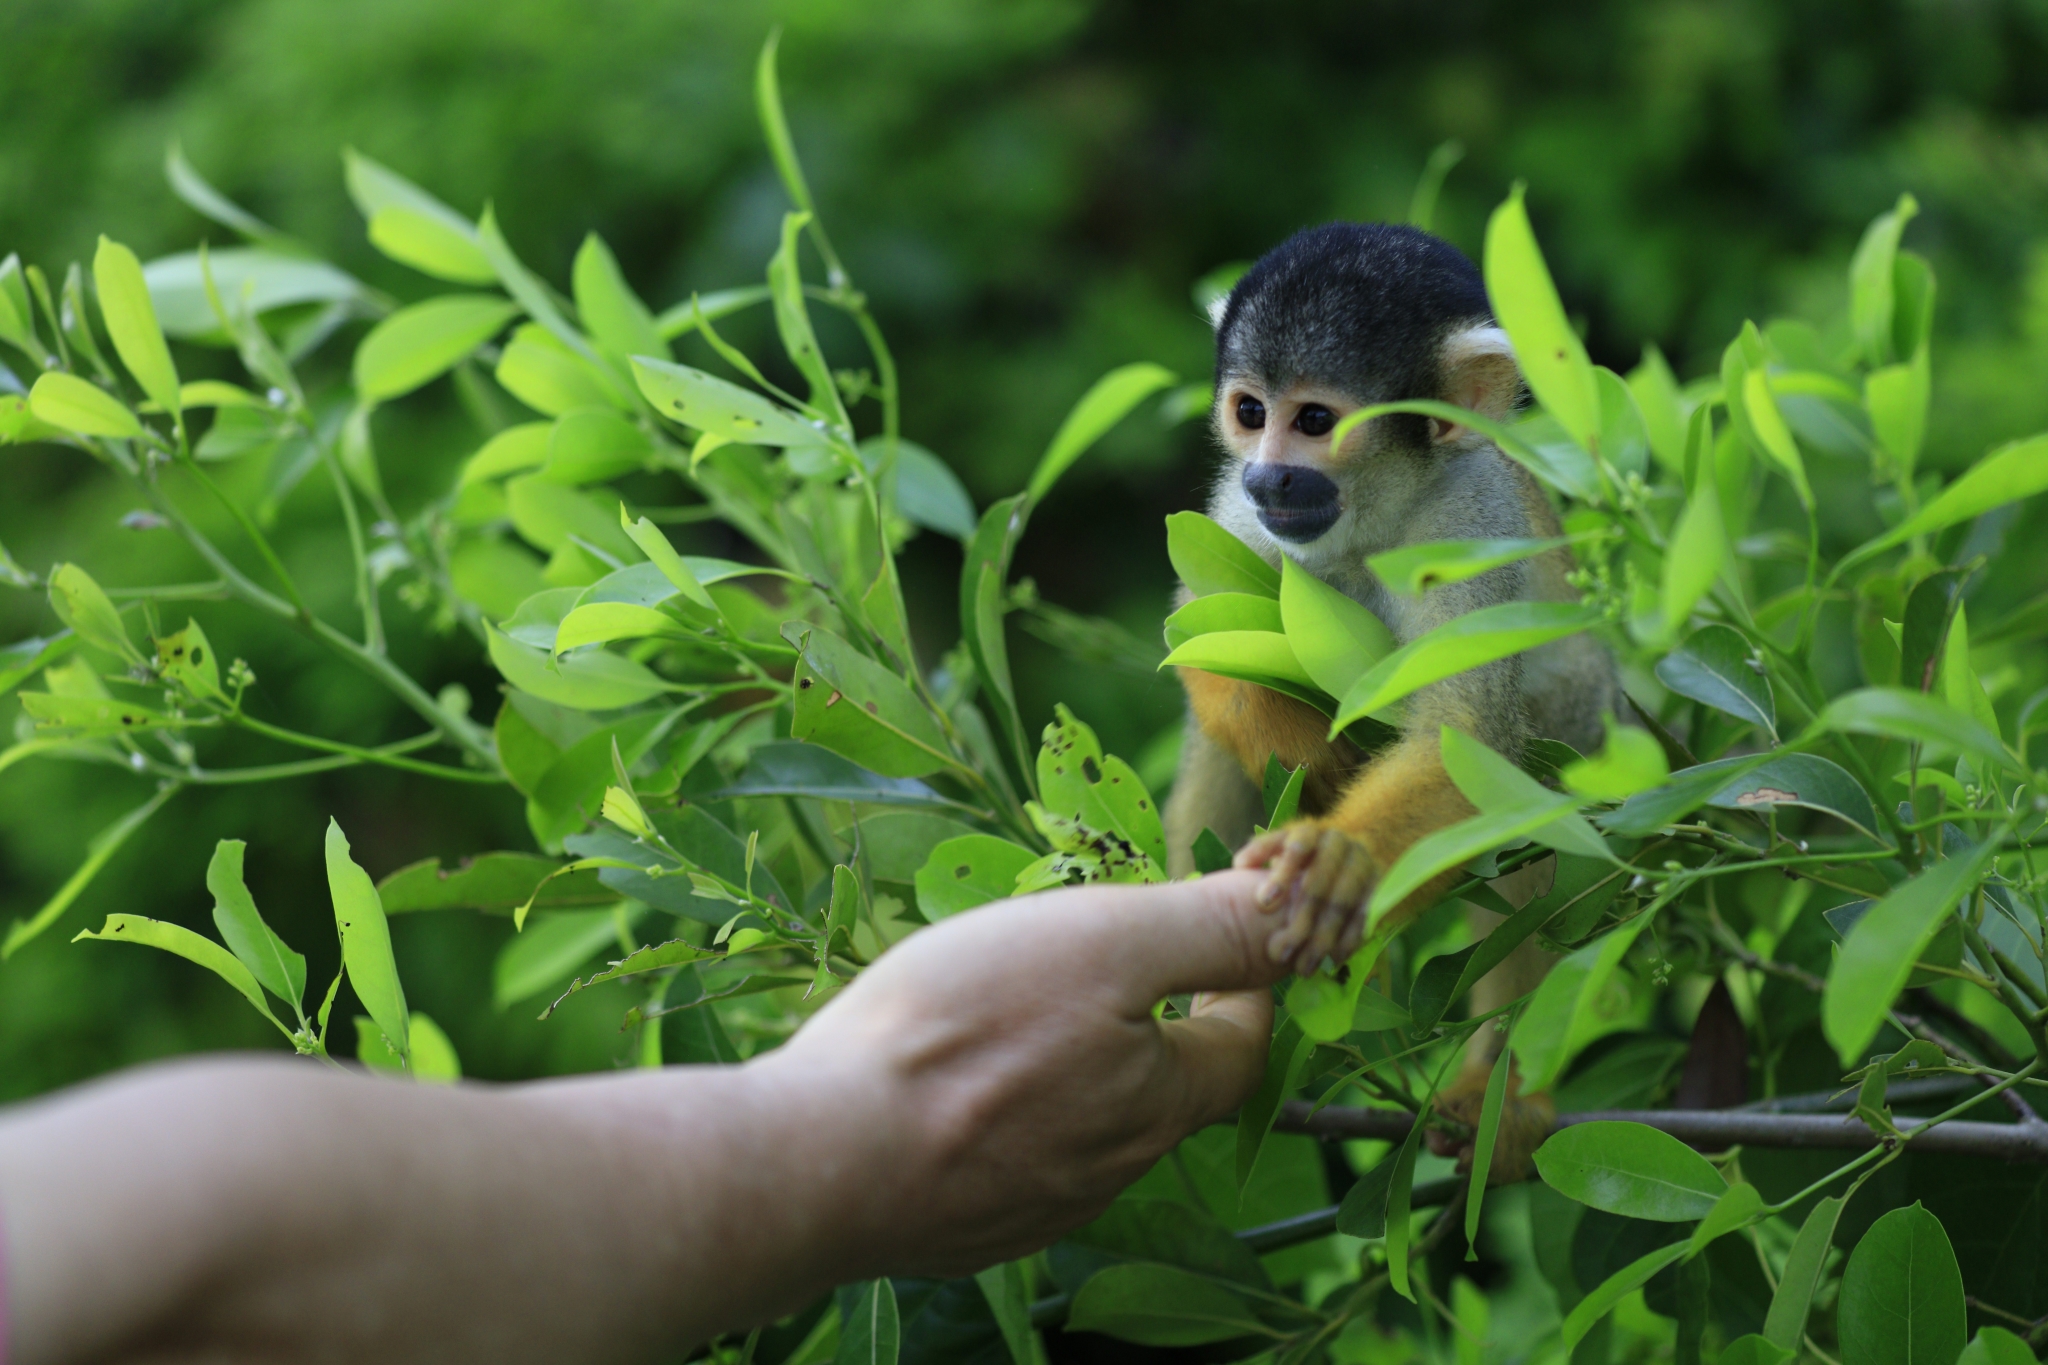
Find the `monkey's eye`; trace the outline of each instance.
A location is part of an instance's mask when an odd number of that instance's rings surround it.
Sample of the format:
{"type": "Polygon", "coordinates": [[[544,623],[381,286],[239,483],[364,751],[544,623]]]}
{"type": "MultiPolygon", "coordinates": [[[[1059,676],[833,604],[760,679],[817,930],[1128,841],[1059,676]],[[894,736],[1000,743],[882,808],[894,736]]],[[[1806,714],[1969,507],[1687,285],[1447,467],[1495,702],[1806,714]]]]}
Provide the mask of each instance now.
{"type": "Polygon", "coordinates": [[[1243,396],[1237,401],[1236,416],[1239,423],[1247,429],[1261,429],[1265,423],[1266,411],[1262,402],[1250,396],[1243,396]]]}
{"type": "Polygon", "coordinates": [[[1336,422],[1335,414],[1328,407],[1314,402],[1302,406],[1293,425],[1306,436],[1319,437],[1329,434],[1336,422]]]}

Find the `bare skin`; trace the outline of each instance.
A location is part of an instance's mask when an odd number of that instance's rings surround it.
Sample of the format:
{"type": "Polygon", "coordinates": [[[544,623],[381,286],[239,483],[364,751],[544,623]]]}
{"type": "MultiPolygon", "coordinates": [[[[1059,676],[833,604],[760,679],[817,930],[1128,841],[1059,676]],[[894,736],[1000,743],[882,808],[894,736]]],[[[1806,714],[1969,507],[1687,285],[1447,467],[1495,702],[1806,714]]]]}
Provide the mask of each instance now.
{"type": "Polygon", "coordinates": [[[16,1365],[80,1361],[626,1361],[652,1358],[793,1309],[832,1285],[888,1273],[962,1273],[1039,1248],[1094,1215],[1187,1132],[1227,1115],[1258,1085],[1269,1044],[1272,978],[1251,873],[1228,872],[1192,884],[1064,890],[982,909],[920,932],[893,949],[779,1050],[739,1067],[685,1067],[504,1086],[422,1087],[275,1058],[214,1058],[140,1070],[0,1114],[0,1204],[16,1365]],[[1159,998],[1203,990],[1188,1020],[1155,1021],[1159,998]]]}

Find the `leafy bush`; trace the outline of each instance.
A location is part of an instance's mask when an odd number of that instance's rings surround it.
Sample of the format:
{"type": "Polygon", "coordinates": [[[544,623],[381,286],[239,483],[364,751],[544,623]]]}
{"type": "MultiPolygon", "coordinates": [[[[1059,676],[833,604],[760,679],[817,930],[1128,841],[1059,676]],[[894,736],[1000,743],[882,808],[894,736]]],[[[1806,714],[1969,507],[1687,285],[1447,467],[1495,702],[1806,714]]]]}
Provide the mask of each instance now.
{"type": "MultiPolygon", "coordinates": [[[[1626,378],[1591,364],[1554,291],[1517,191],[1487,229],[1486,282],[1540,407],[1507,426],[1427,401],[1364,410],[1444,415],[1482,428],[1562,503],[1583,601],[1489,608],[1398,647],[1378,620],[1289,564],[1279,572],[1196,513],[1170,521],[1172,562],[1197,598],[1166,624],[1171,660],[1278,687],[1370,742],[1410,694],[1456,672],[1590,629],[1614,648],[1642,705],[1592,756],[1540,741],[1516,763],[1446,731],[1446,766],[1480,814],[1419,843],[1382,878],[1373,911],[1452,867],[1472,876],[1412,931],[1288,992],[1266,1085],[1229,1132],[1200,1133],[1096,1222],[1044,1255],[961,1283],[862,1285],[722,1357],[1033,1358],[1035,1326],[1285,1361],[1473,1358],[1495,1311],[1448,1257],[1458,1227],[1476,1245],[1485,1206],[1533,1209],[1531,1266],[1553,1285],[1564,1319],[1525,1354],[1650,1353],[1675,1328],[1680,1358],[1956,1359],[1966,1348],[1965,1281],[2012,1288],[1976,1309],[2030,1329],[2045,1290],[1979,1251],[2039,1227],[2039,1195],[1936,1214],[1880,1183],[1881,1218],[1851,1215],[1851,1197],[1919,1147],[2048,1162],[2048,1134],[2023,1101],[2048,1046],[2041,896],[2030,862],[2048,791],[2027,757],[2039,703],[1999,704],[2039,658],[2038,606],[1973,626],[1966,603],[2005,546],[2014,501],[2048,489],[2048,436],[2003,445],[1953,481],[1925,471],[1933,272],[1899,243],[1912,200],[1874,222],[1852,262],[1846,320],[1743,327],[1714,375],[1682,386],[1654,351],[1626,378]],[[1854,1090],[1848,1120],[1754,1113],[1736,1127],[1687,1126],[1662,1109],[1680,1018],[1708,1090],[1854,1090]],[[1529,1088],[1554,1088],[1567,1120],[1537,1153],[1541,1191],[1487,1193],[1512,1057],[1529,1088]],[[1466,987],[1532,934],[1563,956],[1538,990],[1496,1015],[1445,1022],[1466,987]],[[1434,1112],[1438,1085],[1480,1027],[1510,1035],[1476,1126],[1434,1112]],[[1280,1128],[1387,1140],[1333,1208],[1313,1147],[1280,1128]],[[1424,1180],[1428,1128],[1475,1148],[1472,1174],[1424,1180]],[[1554,857],[1552,890],[1517,909],[1486,882],[1554,857]],[[1469,943],[1452,901],[1507,916],[1469,943]],[[1861,1148],[1831,1169],[1774,1148],[1861,1148]],[[2019,1123],[1955,1121],[1996,1094],[2019,1123]]],[[[80,871],[0,945],[8,956],[53,927],[126,837],[186,788],[370,765],[520,793],[536,847],[368,877],[331,823],[325,853],[343,965],[323,995],[244,886],[242,845],[224,840],[207,873],[220,940],[130,913],[77,937],[155,945],[215,971],[303,1052],[325,1057],[344,979],[357,1003],[355,1055],[428,1081],[460,1074],[454,1044],[406,1000],[387,917],[449,909],[510,916],[519,930],[491,972],[501,1004],[622,986],[641,1062],[728,1062],[774,1045],[866,962],[920,925],[1004,896],[1075,881],[1161,881],[1167,856],[1154,794],[1065,707],[1033,743],[1010,681],[1004,618],[1035,599],[1008,572],[1035,506],[1094,442],[1146,400],[1199,405],[1161,366],[1125,365],[1080,397],[1022,490],[978,514],[947,466],[899,433],[900,386],[882,333],[819,223],[781,115],[771,43],[756,74],[761,117],[792,210],[763,284],[647,309],[595,235],[577,253],[567,297],[518,261],[489,209],[474,222],[370,159],[351,156],[347,183],[381,252],[457,289],[402,308],[227,201],[174,153],[172,185],[249,245],[140,262],[111,240],[59,285],[11,257],[0,269],[0,336],[41,371],[28,394],[0,398],[0,437],[73,445],[126,483],[215,576],[112,596],[75,563],[38,575],[0,558],[10,582],[44,588],[65,629],[0,653],[32,728],[0,757],[102,761],[155,781],[154,794],[99,836],[80,871]],[[370,748],[254,715],[251,663],[223,660],[181,604],[224,595],[354,665],[421,717],[418,736],[370,748]],[[390,505],[377,452],[379,409],[445,375],[494,434],[418,516],[390,505]],[[316,471],[337,489],[360,617],[353,633],[318,615],[264,531],[269,509],[316,471]],[[431,694],[388,650],[384,589],[410,609],[472,638],[506,684],[488,728],[459,687],[431,694]],[[916,655],[896,554],[920,530],[960,539],[959,643],[932,667],[916,655]],[[200,752],[236,730],[318,753],[292,763],[206,768],[200,752]],[[309,390],[301,364],[351,320],[371,319],[340,389],[309,390]],[[250,382],[182,381],[165,337],[234,349],[250,382]],[[786,354],[764,363],[725,343],[720,319],[765,306],[786,354]],[[863,344],[862,368],[835,368],[819,341],[814,305],[863,344]],[[215,496],[244,541],[230,554],[182,504],[215,496]],[[220,489],[209,465],[263,462],[255,506],[220,489]],[[683,337],[704,342],[744,384],[675,361],[683,337]]],[[[1372,562],[1390,587],[1416,593],[1555,546],[1489,540],[1401,547],[1372,562]]],[[[1267,821],[1289,818],[1300,779],[1272,771],[1267,821]]],[[[2000,1361],[2028,1344],[1987,1326],[1967,1350],[2000,1361]]]]}

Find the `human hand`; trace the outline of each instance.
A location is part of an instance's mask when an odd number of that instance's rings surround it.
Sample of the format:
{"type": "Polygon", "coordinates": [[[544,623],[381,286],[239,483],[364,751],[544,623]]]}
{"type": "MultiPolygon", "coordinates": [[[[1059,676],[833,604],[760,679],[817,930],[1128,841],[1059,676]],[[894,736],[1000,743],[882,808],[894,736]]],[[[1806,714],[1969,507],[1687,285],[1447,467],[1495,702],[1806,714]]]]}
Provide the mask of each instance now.
{"type": "Polygon", "coordinates": [[[957,1273],[1033,1251],[1094,1216],[1189,1131],[1228,1115],[1258,1086],[1273,1022],[1269,984],[1285,971],[1265,951],[1266,924],[1253,904],[1254,874],[1231,872],[1164,886],[1099,886],[1056,891],[985,907],[916,934],[890,950],[778,1051],[752,1064],[762,1081],[836,1093],[850,1112],[833,1134],[848,1179],[838,1196],[846,1257],[858,1275],[904,1272],[957,1273]],[[1159,1022],[1151,1012],[1160,998],[1199,990],[1188,1019],[1159,1022]]]}

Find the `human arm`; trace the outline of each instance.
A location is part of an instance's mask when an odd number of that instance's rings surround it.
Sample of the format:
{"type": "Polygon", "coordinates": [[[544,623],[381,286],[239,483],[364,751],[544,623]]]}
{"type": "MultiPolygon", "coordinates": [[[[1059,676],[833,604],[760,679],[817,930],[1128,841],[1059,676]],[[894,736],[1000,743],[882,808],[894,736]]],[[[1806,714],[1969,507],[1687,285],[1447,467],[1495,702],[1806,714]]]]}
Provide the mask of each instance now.
{"type": "Polygon", "coordinates": [[[1270,1027],[1269,966],[1247,873],[1163,886],[1079,888],[986,907],[913,935],[884,956],[782,1048],[738,1068],[685,1067],[506,1086],[420,1087],[278,1059],[220,1058],[135,1072],[0,1116],[0,1199],[17,1365],[96,1359],[638,1360],[789,1310],[833,1284],[894,1272],[960,1272],[1029,1251],[1092,1216],[1187,1131],[1227,1114],[1259,1081],[1270,1027]],[[1238,991],[1202,1000],[1191,1019],[1159,1024],[1150,1011],[1160,997],[1203,988],[1238,991]]]}

